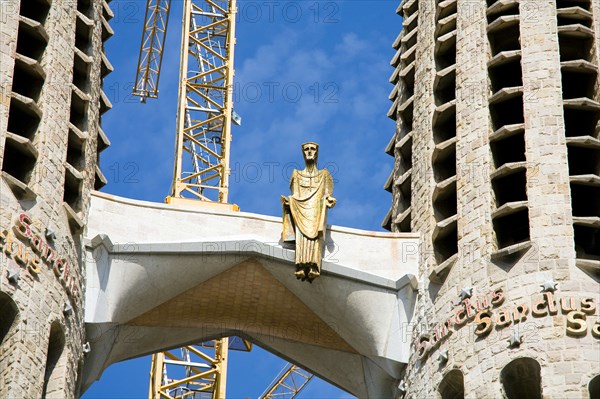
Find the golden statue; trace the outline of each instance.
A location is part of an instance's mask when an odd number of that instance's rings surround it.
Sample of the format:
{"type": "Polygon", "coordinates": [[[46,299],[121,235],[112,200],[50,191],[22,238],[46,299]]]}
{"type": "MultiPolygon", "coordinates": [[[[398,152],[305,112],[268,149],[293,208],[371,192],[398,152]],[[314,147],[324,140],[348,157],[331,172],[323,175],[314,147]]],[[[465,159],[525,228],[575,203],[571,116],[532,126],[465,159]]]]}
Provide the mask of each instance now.
{"type": "Polygon", "coordinates": [[[302,171],[294,169],[290,182],[291,196],[280,196],[283,207],[283,223],[282,242],[287,243],[295,243],[295,249],[296,277],[303,281],[307,280],[310,282],[320,275],[326,228],[326,217],[327,209],[333,207],[336,203],[336,199],[332,197],[333,191],[333,180],[327,169],[317,169],[318,144],[313,142],[303,143],[302,150],[306,167],[302,171]]]}

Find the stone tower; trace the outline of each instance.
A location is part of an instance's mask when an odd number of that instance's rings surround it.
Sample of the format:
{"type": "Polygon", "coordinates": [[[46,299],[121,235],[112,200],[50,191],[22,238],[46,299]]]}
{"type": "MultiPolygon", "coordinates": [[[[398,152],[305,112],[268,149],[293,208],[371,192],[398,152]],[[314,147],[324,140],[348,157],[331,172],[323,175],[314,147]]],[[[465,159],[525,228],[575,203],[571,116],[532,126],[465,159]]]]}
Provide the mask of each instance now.
{"type": "Polygon", "coordinates": [[[390,118],[396,120],[396,132],[385,152],[395,157],[395,167],[384,188],[393,193],[392,206],[382,225],[390,230],[420,232],[422,239],[417,325],[412,326],[413,353],[400,388],[409,398],[509,397],[598,397],[600,386],[600,325],[598,314],[600,270],[600,147],[599,132],[600,104],[598,79],[600,15],[600,0],[405,0],[397,8],[404,24],[394,48],[390,118]]]}
{"type": "Polygon", "coordinates": [[[2,28],[0,44],[0,170],[0,398],[72,398],[77,396],[78,380],[86,350],[83,315],[84,281],[82,251],[82,235],[87,218],[91,190],[101,187],[106,181],[98,167],[99,153],[110,144],[101,129],[101,115],[112,106],[101,88],[102,79],[113,69],[103,53],[103,42],[113,34],[107,22],[113,15],[105,0],[5,0],[0,3],[0,12],[2,28]]]}

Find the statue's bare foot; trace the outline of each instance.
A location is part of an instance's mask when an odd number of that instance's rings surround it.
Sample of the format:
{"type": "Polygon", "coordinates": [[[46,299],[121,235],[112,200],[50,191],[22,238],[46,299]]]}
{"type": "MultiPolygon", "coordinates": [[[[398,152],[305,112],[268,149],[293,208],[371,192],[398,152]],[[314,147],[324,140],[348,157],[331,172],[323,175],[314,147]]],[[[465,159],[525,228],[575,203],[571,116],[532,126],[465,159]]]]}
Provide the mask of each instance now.
{"type": "Polygon", "coordinates": [[[320,275],[319,271],[312,269],[311,269],[308,274],[308,278],[310,282],[311,281],[320,276],[320,275]]]}

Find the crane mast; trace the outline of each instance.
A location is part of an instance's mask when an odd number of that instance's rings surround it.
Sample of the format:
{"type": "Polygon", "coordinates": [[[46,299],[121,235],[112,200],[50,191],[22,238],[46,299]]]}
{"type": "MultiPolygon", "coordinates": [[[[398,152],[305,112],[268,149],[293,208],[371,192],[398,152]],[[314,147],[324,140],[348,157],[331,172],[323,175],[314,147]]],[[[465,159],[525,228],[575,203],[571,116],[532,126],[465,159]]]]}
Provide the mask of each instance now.
{"type": "MultiPolygon", "coordinates": [[[[238,206],[228,204],[231,123],[240,124],[241,119],[233,110],[234,47],[237,6],[236,0],[183,0],[182,31],[176,126],[175,163],[170,195],[166,199],[166,203],[216,207],[239,210],[238,206]]],[[[150,375],[149,398],[196,399],[225,399],[228,349],[251,350],[251,343],[236,337],[231,337],[153,354],[150,375]]],[[[158,86],[172,0],[147,0],[145,16],[133,95],[139,96],[144,104],[148,98],[158,98],[158,86]]],[[[296,366],[288,366],[272,384],[264,398],[293,398],[313,376],[296,366]]]]}
{"type": "MultiPolygon", "coordinates": [[[[229,179],[230,169],[229,165],[232,121],[238,124],[240,120],[233,111],[233,95],[235,28],[237,8],[236,0],[183,0],[183,7],[178,100],[176,130],[175,162],[172,184],[167,203],[190,203],[190,199],[224,204],[228,202],[229,179]]],[[[158,98],[158,87],[171,4],[171,0],[147,0],[146,12],[133,94],[140,97],[143,103],[148,98],[158,98]]]]}
{"type": "Polygon", "coordinates": [[[205,0],[201,1],[184,0],[179,91],[177,115],[177,138],[174,174],[170,202],[175,202],[181,198],[228,203],[228,192],[229,164],[233,102],[232,93],[233,89],[236,4],[236,0],[220,1],[205,0]]]}
{"type": "Polygon", "coordinates": [[[153,355],[150,374],[149,399],[161,399],[165,398],[178,399],[225,399],[226,387],[228,346],[229,344],[228,337],[205,344],[186,346],[178,349],[179,353],[175,350],[162,352],[153,355]],[[214,350],[214,354],[209,354],[211,345],[214,350]]]}

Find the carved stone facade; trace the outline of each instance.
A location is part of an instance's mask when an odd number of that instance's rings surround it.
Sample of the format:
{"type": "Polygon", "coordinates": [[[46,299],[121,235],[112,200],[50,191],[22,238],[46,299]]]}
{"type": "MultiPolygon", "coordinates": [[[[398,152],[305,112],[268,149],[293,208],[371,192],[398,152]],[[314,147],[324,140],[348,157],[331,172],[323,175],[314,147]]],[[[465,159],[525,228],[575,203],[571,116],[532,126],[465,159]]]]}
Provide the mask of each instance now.
{"type": "Polygon", "coordinates": [[[9,0],[1,2],[0,80],[0,252],[0,398],[43,397],[72,398],[78,396],[78,384],[84,360],[84,286],[82,236],[87,218],[91,191],[107,182],[98,167],[99,153],[110,144],[99,127],[102,114],[111,106],[101,89],[102,78],[113,69],[103,53],[103,42],[113,34],[107,23],[113,15],[104,0],[9,0]]]}
{"type": "Polygon", "coordinates": [[[403,17],[403,30],[394,44],[392,106],[388,115],[397,122],[396,132],[385,152],[395,157],[395,168],[385,187],[393,194],[392,207],[382,225],[393,231],[412,231],[421,233],[420,293],[412,336],[415,347],[401,387],[409,398],[500,397],[537,397],[588,397],[598,389],[600,370],[599,304],[600,254],[600,164],[598,68],[599,64],[600,0],[408,0],[401,2],[397,13],[403,17]],[[482,301],[500,288],[505,301],[485,311],[482,301]],[[542,291],[555,283],[557,288],[550,297],[542,291]],[[488,317],[493,324],[489,332],[483,319],[488,317]],[[585,318],[585,326],[573,322],[573,318],[585,318]],[[593,310],[580,301],[586,299],[594,303],[593,310]],[[578,314],[573,313],[570,297],[578,314]],[[538,389],[527,393],[528,386],[538,389]]]}
{"type": "MultiPolygon", "coordinates": [[[[405,0],[397,10],[403,18],[403,30],[394,44],[392,107],[388,113],[397,123],[397,129],[385,152],[395,157],[395,169],[385,185],[394,200],[383,225],[392,231],[417,232],[421,235],[420,289],[411,338],[414,347],[399,390],[405,398],[453,397],[597,397],[600,384],[600,293],[600,151],[599,128],[600,0],[405,0]]],[[[100,127],[102,114],[112,106],[101,89],[103,79],[112,69],[103,52],[103,42],[113,34],[107,22],[113,17],[106,0],[4,0],[0,5],[0,172],[0,397],[78,397],[85,358],[83,244],[91,192],[107,182],[98,167],[99,153],[110,144],[100,127]]]]}

